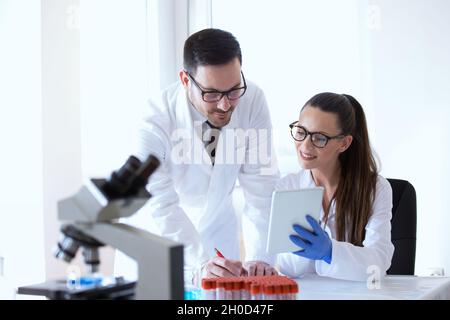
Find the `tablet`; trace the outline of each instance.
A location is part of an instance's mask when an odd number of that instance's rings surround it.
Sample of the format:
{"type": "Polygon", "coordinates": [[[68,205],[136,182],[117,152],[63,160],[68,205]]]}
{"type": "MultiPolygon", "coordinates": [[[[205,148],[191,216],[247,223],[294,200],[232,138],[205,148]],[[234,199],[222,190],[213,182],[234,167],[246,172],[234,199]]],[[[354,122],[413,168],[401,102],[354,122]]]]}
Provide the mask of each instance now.
{"type": "Polygon", "coordinates": [[[272,254],[297,251],[302,250],[289,239],[289,235],[296,234],[292,226],[296,224],[300,225],[307,229],[313,231],[306,219],[307,214],[319,220],[322,207],[322,203],[324,188],[320,187],[282,191],[275,191],[272,196],[272,201],[266,251],[272,254]]]}

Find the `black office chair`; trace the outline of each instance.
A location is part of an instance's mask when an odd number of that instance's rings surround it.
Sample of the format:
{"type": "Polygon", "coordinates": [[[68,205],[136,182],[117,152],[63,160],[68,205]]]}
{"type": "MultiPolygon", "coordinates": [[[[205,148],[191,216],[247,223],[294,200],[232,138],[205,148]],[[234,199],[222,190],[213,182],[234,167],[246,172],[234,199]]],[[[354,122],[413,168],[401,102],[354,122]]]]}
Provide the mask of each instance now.
{"type": "Polygon", "coordinates": [[[391,239],[395,249],[392,260],[391,266],[387,273],[393,275],[414,275],[416,243],[417,207],[416,209],[416,193],[412,184],[404,180],[388,179],[393,191],[393,198],[391,239]]]}

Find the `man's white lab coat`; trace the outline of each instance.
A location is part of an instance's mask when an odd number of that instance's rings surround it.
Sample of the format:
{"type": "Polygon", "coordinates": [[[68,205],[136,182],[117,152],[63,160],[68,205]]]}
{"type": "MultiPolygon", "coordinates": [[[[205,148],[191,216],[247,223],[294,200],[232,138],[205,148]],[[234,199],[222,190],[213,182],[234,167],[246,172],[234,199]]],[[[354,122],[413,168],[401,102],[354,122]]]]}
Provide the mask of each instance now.
{"type": "MultiPolygon", "coordinates": [[[[218,248],[227,259],[240,259],[239,223],[232,204],[232,194],[237,181],[243,189],[246,203],[242,221],[242,226],[247,260],[261,260],[271,263],[275,261],[265,251],[271,196],[279,175],[272,147],[271,121],[266,100],[262,91],[249,81],[248,89],[239,102],[231,117],[230,123],[221,129],[215,157],[214,167],[206,153],[202,138],[202,124],[206,119],[188,101],[184,88],[178,84],[174,84],[164,91],[160,100],[150,103],[150,109],[141,129],[137,156],[142,160],[150,154],[157,156],[163,164],[149,179],[148,190],[153,196],[143,210],[150,212],[160,234],[185,245],[185,271],[193,270],[215,255],[214,248],[218,248]]],[[[141,219],[139,227],[146,229],[146,222],[141,219]]],[[[189,273],[185,273],[185,277],[189,277],[189,273]]]]}
{"type": "MultiPolygon", "coordinates": [[[[329,235],[332,242],[332,258],[331,265],[321,260],[312,260],[289,253],[278,254],[277,263],[282,273],[291,277],[299,277],[306,273],[316,273],[322,276],[348,280],[365,281],[371,276],[384,275],[390,266],[394,250],[391,240],[392,196],[392,190],[390,184],[385,178],[378,176],[374,201],[372,208],[372,213],[365,228],[365,238],[363,242],[363,247],[355,246],[350,243],[336,240],[335,219],[335,201],[332,202],[328,220],[325,230],[329,235]]],[[[281,179],[276,186],[276,190],[289,190],[316,187],[310,170],[302,170],[296,174],[291,174],[281,179]]],[[[324,215],[323,208],[320,215],[321,221],[324,215]]]]}

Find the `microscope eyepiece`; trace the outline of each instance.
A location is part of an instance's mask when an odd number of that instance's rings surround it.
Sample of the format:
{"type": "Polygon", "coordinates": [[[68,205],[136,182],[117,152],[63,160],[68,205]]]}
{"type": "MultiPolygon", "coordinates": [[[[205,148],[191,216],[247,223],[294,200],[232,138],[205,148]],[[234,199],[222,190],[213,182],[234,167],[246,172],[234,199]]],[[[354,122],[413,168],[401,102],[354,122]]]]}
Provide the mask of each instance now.
{"type": "Polygon", "coordinates": [[[157,169],[161,162],[154,156],[151,154],[143,164],[136,156],[130,156],[124,165],[118,170],[113,172],[109,180],[103,185],[102,189],[109,199],[113,199],[136,195],[142,187],[143,188],[148,182],[149,176],[157,169]]]}
{"type": "Polygon", "coordinates": [[[138,158],[134,156],[130,156],[122,167],[117,171],[112,174],[116,180],[120,181],[121,183],[125,184],[132,178],[135,173],[139,168],[141,164],[141,162],[138,158]]]}
{"type": "Polygon", "coordinates": [[[136,172],[136,175],[133,181],[130,181],[128,191],[131,195],[139,193],[139,189],[144,188],[147,184],[149,178],[160,165],[160,161],[154,156],[150,155],[144,163],[140,166],[136,172]]]}
{"type": "Polygon", "coordinates": [[[147,181],[151,174],[159,167],[160,163],[160,161],[155,156],[151,155],[147,158],[147,159],[140,167],[137,171],[137,176],[146,181],[147,181]]]}

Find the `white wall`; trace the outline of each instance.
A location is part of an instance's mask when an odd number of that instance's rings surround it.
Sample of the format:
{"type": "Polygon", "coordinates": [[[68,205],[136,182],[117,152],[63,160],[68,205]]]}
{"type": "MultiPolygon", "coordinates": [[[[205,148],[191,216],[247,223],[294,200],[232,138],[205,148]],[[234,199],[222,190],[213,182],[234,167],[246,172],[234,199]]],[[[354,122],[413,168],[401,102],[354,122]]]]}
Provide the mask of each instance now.
{"type": "Polygon", "coordinates": [[[1,173],[0,194],[0,253],[5,259],[4,275],[14,287],[44,280],[44,266],[43,180],[42,144],[41,63],[41,39],[40,35],[41,21],[40,1],[1,0],[0,5],[0,147],[1,152],[0,163],[1,173]]]}
{"type": "Polygon", "coordinates": [[[380,29],[371,31],[371,61],[373,68],[373,103],[375,114],[370,124],[373,141],[383,163],[383,172],[385,176],[407,179],[416,187],[418,201],[418,237],[417,241],[416,270],[417,274],[426,273],[428,267],[445,267],[446,272],[450,274],[450,251],[448,245],[450,241],[450,206],[447,200],[450,189],[448,185],[450,178],[450,151],[448,147],[450,135],[450,43],[450,2],[445,0],[395,0],[377,0],[370,3],[379,7],[380,17],[380,29]]]}
{"type": "Polygon", "coordinates": [[[41,0],[42,22],[42,114],[43,130],[42,128],[43,167],[44,181],[43,185],[44,195],[44,216],[46,275],[47,279],[53,279],[66,276],[68,264],[54,257],[54,250],[61,236],[59,231],[60,223],[57,218],[57,202],[63,198],[70,196],[78,190],[81,184],[81,166],[80,111],[80,75],[79,71],[80,55],[80,47],[79,30],[77,24],[77,11],[79,7],[79,0],[41,0]]]}
{"type": "Polygon", "coordinates": [[[81,124],[81,153],[83,178],[108,175],[122,165],[133,150],[137,124],[145,108],[148,97],[146,18],[146,0],[131,1],[123,0],[90,0],[81,2],[80,21],[81,124]]]}
{"type": "Polygon", "coordinates": [[[87,0],[81,2],[80,22],[81,114],[82,154],[82,169],[84,178],[109,174],[123,164],[129,155],[135,151],[136,136],[138,123],[148,106],[148,98],[159,94],[161,89],[177,80],[182,61],[182,45],[187,34],[187,1],[173,0],[87,0]]]}
{"type": "Polygon", "coordinates": [[[261,0],[263,1],[213,0],[212,5],[212,25],[232,32],[240,42],[243,53],[243,71],[246,77],[256,82],[265,92],[270,107],[274,127],[277,135],[275,140],[283,174],[296,169],[297,163],[293,153],[294,149],[287,126],[296,119],[301,108],[308,98],[321,91],[351,92],[360,97],[363,91],[362,56],[363,48],[360,44],[360,0],[347,0],[335,1],[331,0],[309,1],[287,0],[279,1],[261,0]]]}

